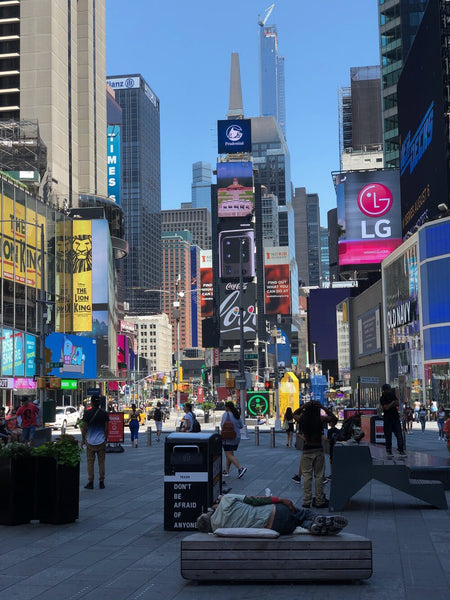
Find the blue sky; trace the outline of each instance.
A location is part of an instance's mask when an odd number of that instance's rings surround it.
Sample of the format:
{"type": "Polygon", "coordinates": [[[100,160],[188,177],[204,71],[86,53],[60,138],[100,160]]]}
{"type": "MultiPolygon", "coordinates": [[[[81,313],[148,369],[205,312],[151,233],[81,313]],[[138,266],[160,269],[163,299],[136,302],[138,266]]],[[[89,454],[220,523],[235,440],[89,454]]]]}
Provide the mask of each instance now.
{"type": "MultiPolygon", "coordinates": [[[[107,75],[140,73],[160,99],[161,113],[161,148],[162,208],[178,208],[181,202],[191,200],[192,163],[201,160],[215,163],[217,156],[216,121],[227,117],[231,52],[239,52],[245,117],[259,116],[258,51],[258,14],[263,15],[272,2],[268,0],[229,0],[215,3],[210,0],[173,1],[129,0],[106,0],[107,75]]],[[[321,209],[321,224],[326,226],[326,212],[336,205],[330,172],[339,169],[338,89],[349,84],[349,67],[379,64],[377,0],[278,0],[267,24],[277,25],[280,54],[285,57],[286,97],[286,130],[291,159],[291,177],[294,187],[305,187],[308,192],[319,194],[321,209]]]]}

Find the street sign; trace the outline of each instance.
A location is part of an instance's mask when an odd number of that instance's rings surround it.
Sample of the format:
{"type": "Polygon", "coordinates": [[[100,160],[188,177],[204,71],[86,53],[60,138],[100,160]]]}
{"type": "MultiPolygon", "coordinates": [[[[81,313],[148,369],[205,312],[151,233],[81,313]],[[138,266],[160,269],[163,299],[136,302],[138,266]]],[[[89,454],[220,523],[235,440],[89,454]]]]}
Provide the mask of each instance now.
{"type": "Polygon", "coordinates": [[[360,383],[365,384],[379,384],[379,378],[377,377],[360,377],[360,383]]]}
{"type": "Polygon", "coordinates": [[[244,354],[244,359],[247,360],[256,360],[258,358],[258,354],[256,353],[246,353],[248,354],[244,354]]]}
{"type": "Polygon", "coordinates": [[[48,362],[50,363],[46,363],[46,367],[49,368],[59,368],[63,367],[63,362],[48,362]]]}
{"type": "Polygon", "coordinates": [[[76,390],[77,388],[78,380],[70,380],[62,379],[61,382],[61,389],[72,389],[76,390]]]}
{"type": "Polygon", "coordinates": [[[89,396],[96,395],[100,395],[100,388],[88,388],[87,391],[87,395],[89,396]]]}

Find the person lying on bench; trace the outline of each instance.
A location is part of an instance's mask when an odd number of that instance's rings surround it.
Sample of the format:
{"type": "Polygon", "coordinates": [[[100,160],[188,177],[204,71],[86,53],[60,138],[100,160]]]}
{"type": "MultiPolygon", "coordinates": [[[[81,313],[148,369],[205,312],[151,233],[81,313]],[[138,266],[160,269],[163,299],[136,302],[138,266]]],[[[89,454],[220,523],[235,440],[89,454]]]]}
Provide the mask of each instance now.
{"type": "Polygon", "coordinates": [[[212,532],[220,528],[265,528],[274,530],[283,535],[289,535],[299,526],[308,530],[312,535],[336,535],[349,523],[345,517],[336,515],[331,516],[320,514],[309,509],[295,507],[291,500],[272,496],[266,497],[260,497],[235,494],[226,494],[219,497],[218,503],[197,518],[197,527],[200,532],[212,532]]]}

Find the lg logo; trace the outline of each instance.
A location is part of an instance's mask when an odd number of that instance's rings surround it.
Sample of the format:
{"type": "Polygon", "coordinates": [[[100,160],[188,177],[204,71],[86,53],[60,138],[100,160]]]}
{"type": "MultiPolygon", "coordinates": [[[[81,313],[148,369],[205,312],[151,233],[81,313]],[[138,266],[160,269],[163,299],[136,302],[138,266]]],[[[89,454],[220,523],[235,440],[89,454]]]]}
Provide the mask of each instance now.
{"type": "MultiPolygon", "coordinates": [[[[371,218],[378,218],[388,213],[392,207],[393,203],[393,196],[390,190],[385,185],[378,183],[372,183],[362,188],[359,193],[357,200],[358,206],[362,213],[371,218]]],[[[363,239],[374,238],[386,238],[391,236],[390,219],[380,219],[373,224],[373,231],[368,231],[368,223],[365,219],[361,221],[361,236],[363,239]]]]}

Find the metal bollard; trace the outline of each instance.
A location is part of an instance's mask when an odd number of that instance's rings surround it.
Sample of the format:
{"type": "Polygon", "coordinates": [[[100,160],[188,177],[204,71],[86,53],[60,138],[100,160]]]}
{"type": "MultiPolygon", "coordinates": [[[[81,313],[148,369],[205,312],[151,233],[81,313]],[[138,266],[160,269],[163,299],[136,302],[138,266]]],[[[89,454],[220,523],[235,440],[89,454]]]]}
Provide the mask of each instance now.
{"type": "Polygon", "coordinates": [[[275,446],[275,427],[271,427],[270,430],[270,447],[274,448],[275,446]]]}
{"type": "Polygon", "coordinates": [[[217,426],[215,428],[215,433],[220,434],[220,428],[221,427],[217,426]]]}
{"type": "Polygon", "coordinates": [[[256,425],[254,429],[254,444],[257,446],[259,446],[259,435],[260,431],[259,430],[259,426],[256,425]]]}
{"type": "Polygon", "coordinates": [[[149,425],[147,428],[147,446],[151,446],[152,444],[152,429],[149,425]]]}

